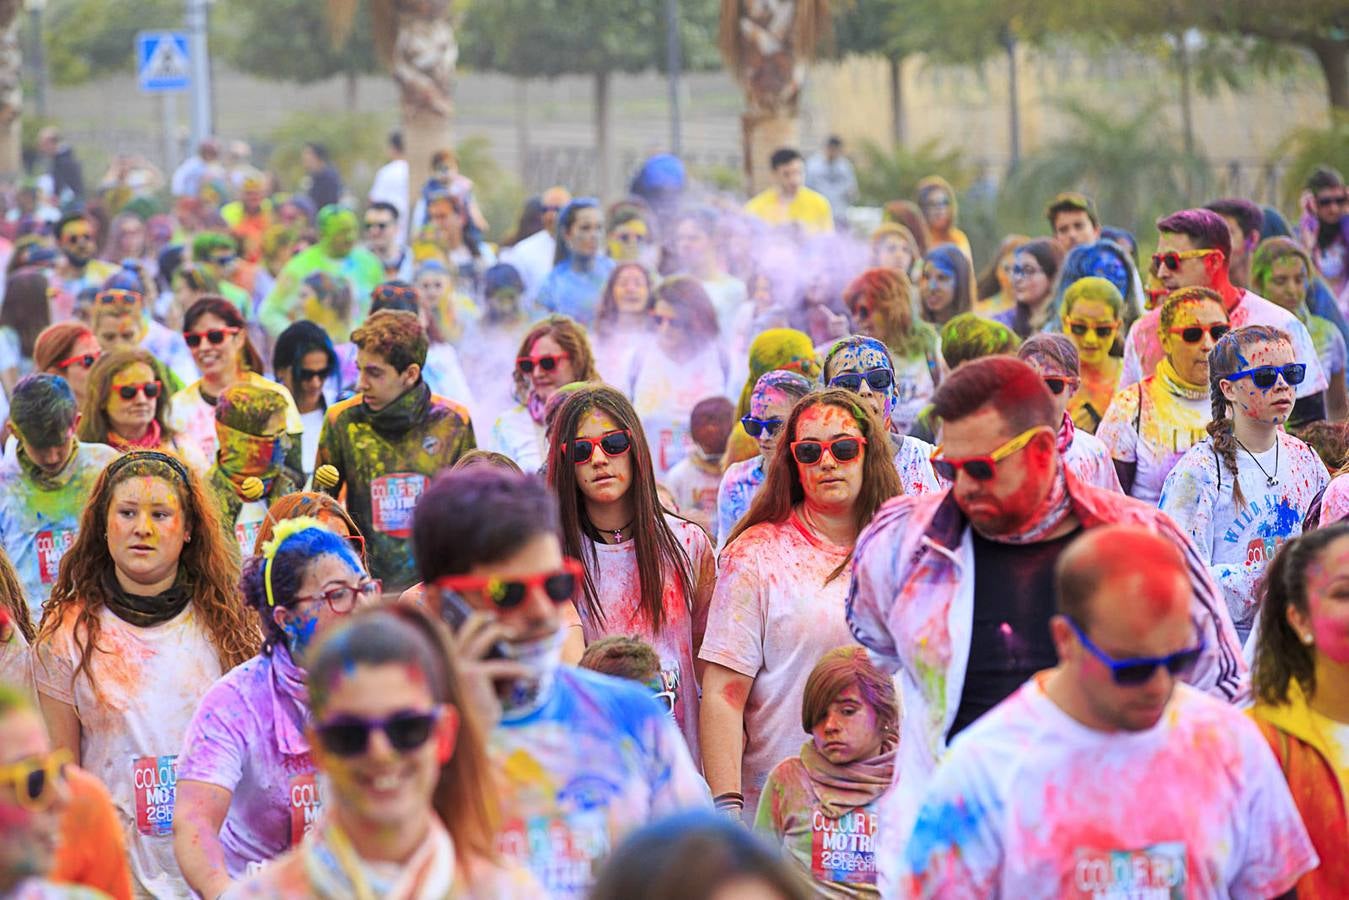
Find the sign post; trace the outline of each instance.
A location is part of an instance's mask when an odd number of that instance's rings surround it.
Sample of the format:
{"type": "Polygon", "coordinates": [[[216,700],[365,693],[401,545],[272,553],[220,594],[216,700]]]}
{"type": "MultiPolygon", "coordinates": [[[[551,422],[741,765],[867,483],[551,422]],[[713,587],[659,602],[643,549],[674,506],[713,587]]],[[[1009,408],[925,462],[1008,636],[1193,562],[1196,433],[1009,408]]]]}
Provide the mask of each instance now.
{"type": "Polygon", "coordinates": [[[175,134],[177,118],[176,101],[177,94],[185,92],[191,84],[191,61],[188,36],[181,32],[140,32],[136,39],[138,81],[141,92],[158,95],[161,109],[165,170],[171,172],[177,165],[178,146],[175,134]]]}

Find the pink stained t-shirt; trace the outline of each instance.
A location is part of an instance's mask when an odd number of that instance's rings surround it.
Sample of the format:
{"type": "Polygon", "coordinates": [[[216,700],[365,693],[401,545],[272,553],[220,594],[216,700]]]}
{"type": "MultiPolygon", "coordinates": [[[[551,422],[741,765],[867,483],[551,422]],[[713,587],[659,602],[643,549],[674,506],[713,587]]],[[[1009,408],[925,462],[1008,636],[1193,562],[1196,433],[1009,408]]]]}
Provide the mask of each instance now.
{"type": "Polygon", "coordinates": [[[231,803],[219,834],[228,873],[238,881],[266,862],[297,845],[317,819],[321,809],[316,771],[303,730],[308,717],[303,672],[293,663],[285,646],[276,646],[271,654],[254,657],[225,675],[207,692],[189,726],[178,762],[177,779],[211,784],[231,792],[231,803]]]}
{"type": "Polygon", "coordinates": [[[902,858],[905,873],[902,897],[1094,898],[1099,897],[1202,897],[1267,898],[1281,895],[1318,861],[1280,768],[1257,728],[1236,708],[1179,683],[1160,721],[1148,730],[1129,732],[1097,732],[1069,716],[1049,698],[1037,676],[967,729],[954,742],[933,779],[902,858]]]}
{"type": "Polygon", "coordinates": [[[674,715],[695,762],[701,759],[698,738],[699,710],[699,690],[694,665],[716,576],[715,556],[708,535],[697,525],[674,516],[666,515],[667,522],[689,559],[695,584],[691,609],[675,577],[668,575],[662,579],[665,589],[662,599],[665,621],[659,632],[654,631],[640,609],[640,588],[635,541],[618,544],[593,543],[598,562],[595,585],[606,619],[601,623],[591,615],[583,601],[577,603],[586,644],[607,636],[635,636],[651,645],[660,657],[662,673],[675,673],[677,680],[674,715]]]}
{"type": "Polygon", "coordinates": [[[742,767],[745,821],[752,824],[762,788],[771,770],[784,759],[796,755],[805,736],[800,719],[805,682],[822,655],[835,647],[856,644],[846,622],[845,609],[852,563],[830,581],[829,577],[848,557],[852,547],[829,544],[805,527],[795,512],[785,522],[756,524],[724,548],[700,658],[754,679],[744,710],[745,740],[742,767]]]}

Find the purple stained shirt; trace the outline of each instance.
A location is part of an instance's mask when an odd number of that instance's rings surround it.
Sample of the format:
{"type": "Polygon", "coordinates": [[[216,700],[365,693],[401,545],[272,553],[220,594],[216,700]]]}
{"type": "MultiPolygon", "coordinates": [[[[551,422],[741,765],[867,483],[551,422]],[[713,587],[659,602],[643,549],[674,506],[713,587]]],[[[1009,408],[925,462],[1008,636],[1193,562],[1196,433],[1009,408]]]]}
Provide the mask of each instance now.
{"type": "Polygon", "coordinates": [[[177,779],[203,782],[230,790],[233,798],[219,835],[230,877],[237,880],[297,844],[321,812],[315,770],[303,730],[307,714],[303,671],[294,664],[285,646],[276,646],[271,654],[254,657],[222,677],[205,695],[189,727],[178,763],[177,779]]]}

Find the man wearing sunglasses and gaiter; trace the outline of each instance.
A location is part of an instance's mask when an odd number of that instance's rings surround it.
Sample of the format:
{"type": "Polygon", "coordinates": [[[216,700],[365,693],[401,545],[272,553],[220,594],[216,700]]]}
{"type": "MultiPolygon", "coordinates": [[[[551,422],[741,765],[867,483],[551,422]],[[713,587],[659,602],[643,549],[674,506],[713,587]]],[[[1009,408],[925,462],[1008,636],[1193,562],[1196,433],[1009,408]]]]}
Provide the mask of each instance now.
{"type": "Polygon", "coordinates": [[[417,504],[412,539],[425,588],[424,603],[456,629],[455,659],[483,719],[491,725],[487,746],[502,814],[498,850],[529,868],[552,898],[584,898],[598,867],[627,834],[651,820],[692,807],[710,808],[710,797],[675,723],[646,687],[562,664],[564,617],[580,592],[581,562],[563,557],[556,501],[541,479],[487,466],[475,466],[441,475],[417,504]]]}
{"type": "Polygon", "coordinates": [[[1272,898],[1290,896],[1299,877],[1319,863],[1279,767],[1251,721],[1237,709],[1179,681],[1199,663],[1207,638],[1193,617],[1191,578],[1184,554],[1166,535],[1138,526],[1102,526],[1077,539],[1061,556],[1052,574],[1056,603],[1049,629],[1059,664],[1034,676],[958,738],[931,781],[903,860],[905,895],[1035,898],[1181,896],[1272,898]]]}
{"type": "Polygon", "coordinates": [[[410,542],[413,508],[437,472],[454,464],[463,454],[477,445],[467,409],[432,392],[421,376],[428,350],[427,336],[414,313],[388,310],[377,312],[353,333],[359,371],[356,396],[330,407],[325,418],[316,459],[315,486],[339,498],[345,489],[347,508],[367,541],[370,575],[382,581],[387,591],[401,591],[417,581],[410,542]]]}
{"type": "MultiPolygon", "coordinates": [[[[1168,293],[1188,286],[1212,289],[1222,297],[1232,330],[1251,325],[1265,325],[1281,330],[1290,336],[1296,358],[1307,363],[1306,379],[1297,387],[1297,401],[1288,424],[1293,427],[1326,418],[1324,392],[1329,384],[1308,329],[1294,314],[1259,296],[1232,283],[1228,267],[1232,256],[1231,233],[1225,220],[1219,214],[1206,209],[1186,209],[1158,219],[1158,250],[1152,257],[1150,273],[1156,276],[1168,293]]],[[[1149,311],[1133,324],[1126,340],[1123,367],[1117,390],[1121,391],[1151,374],[1165,355],[1158,332],[1160,306],[1149,311]]]]}
{"type": "MultiPolygon", "coordinates": [[[[942,422],[932,465],[952,487],[935,494],[898,497],[883,507],[857,541],[847,615],[853,634],[885,671],[898,672],[904,711],[895,786],[881,803],[884,828],[896,835],[909,833],[921,793],[951,739],[1056,659],[1050,636],[1054,565],[1077,534],[1110,524],[1130,524],[1152,530],[1180,549],[1188,563],[1190,609],[1204,647],[1187,680],[1229,702],[1245,693],[1247,674],[1227,608],[1192,543],[1163,512],[1131,498],[1082,483],[1064,464],[1057,447],[1061,418],[1041,374],[1021,360],[996,355],[966,363],[946,378],[934,397],[934,416],[942,422]]],[[[880,860],[883,896],[896,889],[893,858],[880,860]]]]}

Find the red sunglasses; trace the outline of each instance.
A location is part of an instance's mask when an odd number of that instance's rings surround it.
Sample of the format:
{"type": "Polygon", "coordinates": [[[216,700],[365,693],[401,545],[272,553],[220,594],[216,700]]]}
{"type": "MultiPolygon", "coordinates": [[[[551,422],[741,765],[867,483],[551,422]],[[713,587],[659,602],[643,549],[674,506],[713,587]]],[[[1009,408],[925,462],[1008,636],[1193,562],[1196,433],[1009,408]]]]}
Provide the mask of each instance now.
{"type": "Polygon", "coordinates": [[[548,354],[533,356],[524,356],[517,358],[517,368],[523,375],[530,375],[536,367],[546,372],[554,371],[563,360],[570,359],[568,354],[563,353],[559,354],[548,354]]]}
{"type": "Polygon", "coordinates": [[[584,572],[582,564],[577,559],[566,557],[560,570],[511,579],[475,576],[449,576],[439,579],[435,583],[438,588],[458,593],[476,592],[487,598],[497,610],[511,609],[522,604],[532,590],[542,589],[553,602],[559,604],[572,600],[584,572]]]}
{"type": "Polygon", "coordinates": [[[117,389],[121,398],[129,401],[135,398],[138,394],[143,393],[146,399],[153,400],[157,398],[162,391],[162,385],[159,380],[121,385],[117,389]]]}
{"type": "Polygon", "coordinates": [[[89,353],[72,356],[54,363],[54,367],[60,369],[66,369],[75,365],[79,365],[86,369],[90,369],[102,353],[89,353]]]}

